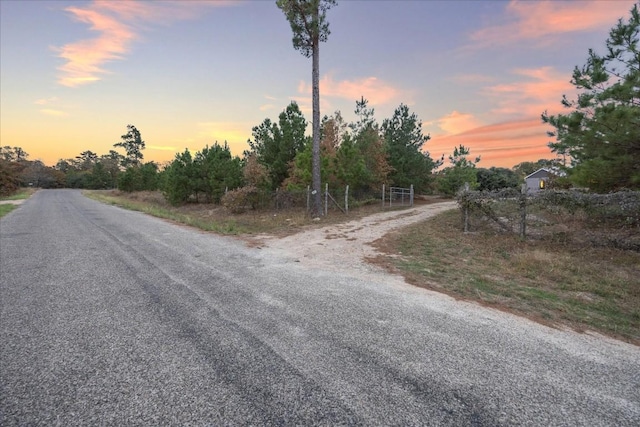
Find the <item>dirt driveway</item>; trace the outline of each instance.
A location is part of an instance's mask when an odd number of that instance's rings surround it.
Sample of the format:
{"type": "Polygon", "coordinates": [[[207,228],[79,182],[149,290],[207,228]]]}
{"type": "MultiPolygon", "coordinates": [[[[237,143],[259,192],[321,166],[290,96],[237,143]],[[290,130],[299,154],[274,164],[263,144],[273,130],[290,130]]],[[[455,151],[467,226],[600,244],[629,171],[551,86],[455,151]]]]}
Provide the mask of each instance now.
{"type": "Polygon", "coordinates": [[[330,271],[339,271],[352,275],[363,278],[373,275],[388,274],[389,278],[393,277],[379,267],[367,262],[367,258],[374,257],[380,254],[370,244],[391,231],[432,217],[444,211],[456,208],[458,203],[454,201],[447,201],[438,203],[417,206],[407,210],[383,212],[345,223],[329,225],[325,227],[304,231],[284,238],[267,235],[259,235],[252,239],[252,243],[259,247],[275,251],[280,255],[290,258],[306,266],[320,268],[330,271]]]}

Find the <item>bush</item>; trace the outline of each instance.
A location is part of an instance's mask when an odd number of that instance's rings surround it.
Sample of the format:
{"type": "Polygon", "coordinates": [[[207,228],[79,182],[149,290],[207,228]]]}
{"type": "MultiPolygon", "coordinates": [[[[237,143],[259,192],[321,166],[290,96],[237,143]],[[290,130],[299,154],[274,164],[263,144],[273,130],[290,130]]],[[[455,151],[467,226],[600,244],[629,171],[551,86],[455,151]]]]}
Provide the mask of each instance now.
{"type": "Polygon", "coordinates": [[[14,162],[10,162],[0,159],[0,196],[7,196],[12,194],[18,190],[19,186],[19,173],[21,172],[20,165],[14,162]]]}
{"type": "Polygon", "coordinates": [[[440,172],[437,177],[438,190],[442,194],[448,196],[455,196],[458,191],[467,183],[469,183],[472,190],[476,189],[478,185],[477,182],[476,171],[475,167],[459,166],[455,166],[446,168],[440,172]]]}
{"type": "Polygon", "coordinates": [[[243,213],[250,209],[255,210],[258,206],[260,195],[258,189],[254,186],[246,186],[234,190],[228,191],[221,199],[222,205],[232,213],[237,214],[243,213]]]}
{"type": "Polygon", "coordinates": [[[131,166],[126,169],[126,171],[118,175],[117,186],[120,191],[128,192],[132,192],[138,190],[138,186],[141,179],[141,174],[139,168],[131,166]]]}

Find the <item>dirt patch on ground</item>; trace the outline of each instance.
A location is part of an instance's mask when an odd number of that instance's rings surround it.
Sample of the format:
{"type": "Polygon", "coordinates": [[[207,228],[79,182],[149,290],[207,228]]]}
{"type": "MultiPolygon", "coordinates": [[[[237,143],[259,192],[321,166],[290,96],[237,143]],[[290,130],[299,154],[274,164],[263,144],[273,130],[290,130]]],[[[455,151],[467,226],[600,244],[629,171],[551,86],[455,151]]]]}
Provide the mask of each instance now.
{"type": "Polygon", "coordinates": [[[381,255],[371,244],[393,230],[428,219],[446,210],[453,209],[458,205],[455,201],[447,201],[437,203],[422,205],[406,210],[384,212],[368,216],[351,221],[307,230],[284,237],[263,234],[251,237],[247,239],[250,245],[263,248],[268,248],[307,266],[324,269],[331,271],[339,271],[365,278],[370,275],[391,274],[387,271],[367,261],[381,255]]]}

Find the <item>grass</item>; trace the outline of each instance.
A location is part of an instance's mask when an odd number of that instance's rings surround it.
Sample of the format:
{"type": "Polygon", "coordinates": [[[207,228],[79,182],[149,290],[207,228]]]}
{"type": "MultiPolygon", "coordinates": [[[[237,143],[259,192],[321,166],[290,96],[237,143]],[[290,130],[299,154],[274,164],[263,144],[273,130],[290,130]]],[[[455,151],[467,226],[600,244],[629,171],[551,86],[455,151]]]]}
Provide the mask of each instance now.
{"type": "MultiPolygon", "coordinates": [[[[29,198],[38,189],[30,188],[24,188],[13,194],[12,195],[0,197],[0,201],[8,201],[23,200],[29,198]]],[[[0,204],[0,218],[6,215],[10,212],[17,208],[17,206],[13,204],[8,203],[6,204],[0,204]]]]}
{"type": "Polygon", "coordinates": [[[403,274],[412,284],[446,293],[457,298],[471,300],[533,319],[549,325],[569,327],[578,330],[592,330],[640,345],[640,253],[607,248],[593,248],[550,241],[522,241],[516,236],[491,232],[461,233],[460,211],[454,210],[440,215],[426,223],[416,224],[387,236],[376,243],[383,252],[400,255],[396,257],[380,257],[375,261],[403,274]]]}
{"type": "Polygon", "coordinates": [[[25,189],[21,189],[17,192],[9,196],[0,197],[0,201],[5,200],[21,200],[29,198],[36,190],[37,189],[31,188],[23,188],[25,189]]]}
{"type": "Polygon", "coordinates": [[[173,221],[198,228],[206,231],[210,231],[222,234],[236,234],[246,232],[233,218],[207,218],[207,212],[201,210],[189,212],[189,210],[184,208],[177,208],[169,205],[160,197],[156,193],[148,192],[136,193],[129,195],[115,191],[85,191],[84,194],[88,197],[106,204],[115,205],[130,210],[139,211],[157,217],[173,221]]]}
{"type": "Polygon", "coordinates": [[[293,234],[307,227],[347,221],[381,211],[380,204],[363,205],[350,210],[348,216],[338,211],[327,216],[318,221],[313,221],[304,209],[294,209],[279,211],[248,212],[234,215],[229,213],[225,208],[216,205],[191,203],[183,206],[175,207],[168,204],[159,192],[144,192],[126,193],[115,190],[102,190],[98,191],[83,191],[86,196],[98,201],[132,210],[140,211],[148,214],[205,230],[228,235],[246,235],[267,234],[281,236],[293,234]]]}
{"type": "Polygon", "coordinates": [[[0,218],[4,216],[16,208],[17,206],[9,204],[0,204],[0,218]]]}

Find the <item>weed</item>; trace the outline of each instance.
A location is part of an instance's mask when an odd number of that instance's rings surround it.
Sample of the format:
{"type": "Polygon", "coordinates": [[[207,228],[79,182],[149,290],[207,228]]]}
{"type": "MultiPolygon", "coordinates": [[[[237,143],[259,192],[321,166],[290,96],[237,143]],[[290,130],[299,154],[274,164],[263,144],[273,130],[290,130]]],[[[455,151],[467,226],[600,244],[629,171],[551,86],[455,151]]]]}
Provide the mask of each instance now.
{"type": "Polygon", "coordinates": [[[546,323],[573,327],[577,330],[591,329],[640,344],[640,253],[611,248],[589,248],[564,240],[521,241],[517,236],[496,232],[463,233],[460,229],[459,212],[449,211],[427,221],[395,232],[377,242],[378,249],[389,254],[401,253],[402,257],[379,257],[377,262],[399,271],[413,284],[447,293],[455,297],[477,301],[546,323]]]}
{"type": "Polygon", "coordinates": [[[0,196],[0,200],[21,200],[29,198],[38,189],[28,188],[24,188],[13,194],[9,196],[1,197],[0,196]]]}
{"type": "Polygon", "coordinates": [[[0,204],[0,218],[4,216],[16,208],[16,206],[11,204],[0,204]]]}

